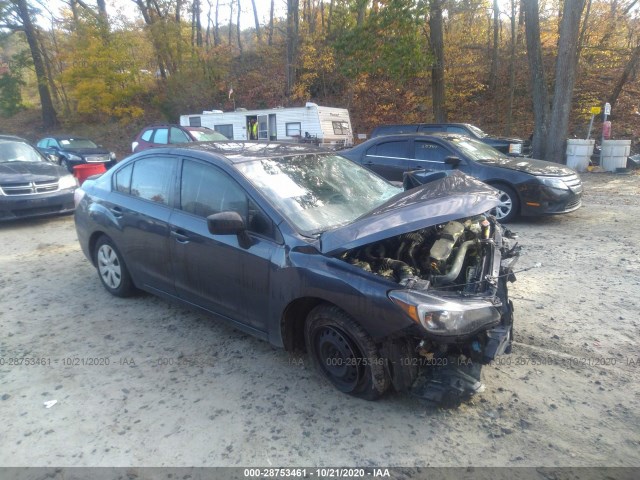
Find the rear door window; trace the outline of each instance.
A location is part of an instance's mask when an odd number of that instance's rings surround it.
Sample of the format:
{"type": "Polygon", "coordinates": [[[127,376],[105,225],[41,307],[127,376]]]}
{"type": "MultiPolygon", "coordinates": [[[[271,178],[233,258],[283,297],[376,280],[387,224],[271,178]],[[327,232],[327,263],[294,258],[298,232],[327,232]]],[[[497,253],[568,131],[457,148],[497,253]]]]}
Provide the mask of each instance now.
{"type": "Polygon", "coordinates": [[[150,130],[146,130],[141,136],[141,139],[148,142],[151,140],[152,135],[154,131],[153,129],[148,129],[150,130]]]}
{"type": "Polygon", "coordinates": [[[160,128],[155,131],[155,133],[153,139],[153,143],[160,144],[167,144],[168,142],[168,128],[160,128]]]}
{"type": "Polygon", "coordinates": [[[165,205],[170,205],[174,187],[177,159],[166,157],[152,157],[142,159],[135,162],[133,166],[133,172],[131,178],[130,194],[136,197],[165,205]]]}

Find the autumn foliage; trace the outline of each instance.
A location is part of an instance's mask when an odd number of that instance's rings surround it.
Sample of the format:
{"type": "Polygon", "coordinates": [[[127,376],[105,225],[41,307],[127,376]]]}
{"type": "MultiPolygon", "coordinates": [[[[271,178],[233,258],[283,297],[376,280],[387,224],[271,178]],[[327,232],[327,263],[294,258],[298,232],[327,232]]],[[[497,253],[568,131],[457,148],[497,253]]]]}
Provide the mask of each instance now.
{"type": "MultiPolygon", "coordinates": [[[[252,27],[238,28],[238,1],[135,0],[136,17],[73,1],[59,11],[44,11],[35,1],[29,4],[46,66],[45,78],[36,79],[25,65],[0,79],[0,105],[7,114],[25,104],[39,104],[33,82],[46,83],[59,118],[66,122],[113,122],[140,124],[153,120],[177,120],[178,115],[207,109],[260,108],[300,105],[307,101],[350,109],[355,133],[368,133],[379,123],[433,121],[432,70],[436,58],[429,37],[430,0],[287,0],[287,9],[252,27]]],[[[443,6],[445,106],[450,121],[471,122],[492,133],[528,137],[533,131],[532,101],[524,19],[519,1],[500,0],[497,21],[492,0],[445,0],[443,6]]],[[[638,141],[640,116],[636,114],[640,95],[637,71],[640,64],[640,5],[632,0],[588,0],[581,17],[577,74],[569,124],[569,136],[585,136],[591,107],[613,102],[614,136],[638,141]]],[[[539,1],[540,37],[549,92],[553,92],[553,75],[564,1],[539,1]]],[[[20,48],[27,49],[13,3],[0,2],[5,34],[2,43],[5,66],[20,48]]],[[[240,8],[251,8],[245,1],[240,8]]]]}

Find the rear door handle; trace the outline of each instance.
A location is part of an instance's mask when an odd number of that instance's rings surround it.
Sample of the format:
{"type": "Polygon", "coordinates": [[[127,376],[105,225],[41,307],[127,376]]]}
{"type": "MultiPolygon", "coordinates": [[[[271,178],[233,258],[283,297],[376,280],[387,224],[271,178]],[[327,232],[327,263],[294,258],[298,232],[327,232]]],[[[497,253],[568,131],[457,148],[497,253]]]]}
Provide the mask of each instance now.
{"type": "Polygon", "coordinates": [[[189,237],[183,230],[179,229],[180,230],[173,230],[171,231],[171,235],[180,243],[184,244],[189,243],[189,237]]]}
{"type": "Polygon", "coordinates": [[[112,213],[116,218],[120,218],[123,216],[123,212],[121,208],[116,206],[117,207],[111,207],[110,210],[112,213]]]}

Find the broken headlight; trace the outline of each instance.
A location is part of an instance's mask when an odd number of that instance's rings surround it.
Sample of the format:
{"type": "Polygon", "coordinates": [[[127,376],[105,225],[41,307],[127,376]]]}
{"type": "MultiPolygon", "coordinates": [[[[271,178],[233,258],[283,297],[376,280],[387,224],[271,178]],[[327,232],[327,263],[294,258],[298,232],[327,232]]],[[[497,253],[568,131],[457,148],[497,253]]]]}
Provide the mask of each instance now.
{"type": "Polygon", "coordinates": [[[409,292],[405,290],[394,290],[389,293],[389,298],[405,312],[410,318],[423,327],[431,334],[441,336],[457,336],[471,334],[483,328],[487,328],[499,323],[501,317],[498,309],[492,304],[485,301],[460,299],[453,301],[420,292],[409,292]]]}

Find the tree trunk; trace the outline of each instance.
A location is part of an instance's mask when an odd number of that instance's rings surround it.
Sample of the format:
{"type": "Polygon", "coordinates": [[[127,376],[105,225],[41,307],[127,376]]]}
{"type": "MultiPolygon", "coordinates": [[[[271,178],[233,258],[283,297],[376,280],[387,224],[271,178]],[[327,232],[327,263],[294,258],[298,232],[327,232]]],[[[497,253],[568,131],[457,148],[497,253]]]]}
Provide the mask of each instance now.
{"type": "Polygon", "coordinates": [[[331,26],[333,11],[334,5],[334,1],[336,0],[330,0],[329,9],[327,20],[327,34],[328,36],[331,32],[331,26]]]}
{"type": "Polygon", "coordinates": [[[357,25],[359,28],[363,24],[365,19],[366,9],[368,2],[368,0],[357,0],[356,6],[357,10],[357,25]]]}
{"type": "Polygon", "coordinates": [[[214,31],[214,46],[218,46],[221,44],[219,20],[219,0],[216,0],[215,16],[214,31]]]}
{"type": "MultiPolygon", "coordinates": [[[[194,9],[196,12],[195,26],[196,32],[196,44],[199,48],[203,46],[202,28],[201,19],[201,0],[194,0],[194,9]]],[[[180,31],[180,26],[178,23],[178,31],[180,31]]]]}
{"type": "Polygon", "coordinates": [[[565,0],[561,23],[558,53],[556,61],[556,69],[555,84],[551,118],[546,150],[546,160],[563,163],[565,158],[565,146],[571,109],[578,59],[578,42],[580,31],[580,21],[586,0],[565,0]]]}
{"type": "Polygon", "coordinates": [[[510,54],[509,65],[509,98],[507,114],[507,122],[505,134],[510,136],[513,124],[513,107],[515,87],[515,65],[517,41],[516,6],[516,0],[511,0],[511,14],[510,18],[511,34],[510,54]]]}
{"type": "Polygon", "coordinates": [[[268,46],[272,46],[273,42],[274,24],[274,0],[271,0],[270,11],[269,29],[268,38],[268,46]]]}
{"type": "Polygon", "coordinates": [[[34,27],[26,0],[13,0],[14,5],[17,7],[17,12],[23,24],[25,34],[30,50],[34,65],[38,87],[42,110],[43,127],[50,128],[58,124],[55,108],[54,108],[50,93],[44,64],[37,39],[34,27]]]}
{"type": "Polygon", "coordinates": [[[499,9],[498,0],[493,0],[493,42],[492,47],[490,72],[489,77],[489,88],[491,92],[495,92],[497,84],[498,67],[499,27],[500,27],[499,20],[500,11],[499,9]]]}
{"type": "Polygon", "coordinates": [[[431,74],[432,80],[432,97],[434,121],[439,123],[448,121],[447,120],[445,80],[444,57],[443,8],[444,0],[429,0],[430,10],[429,20],[430,36],[430,42],[434,57],[431,74]]]}
{"type": "Polygon", "coordinates": [[[296,79],[296,66],[298,46],[299,12],[299,0],[287,0],[287,26],[286,30],[287,34],[286,43],[286,73],[287,81],[285,94],[288,100],[290,99],[296,79]]]}
{"type": "Polygon", "coordinates": [[[230,47],[232,42],[233,25],[232,20],[233,22],[233,8],[234,4],[233,0],[230,3],[230,13],[229,17],[228,34],[228,43],[230,47]]]}
{"type": "Polygon", "coordinates": [[[251,0],[252,2],[255,26],[256,31],[257,43],[260,44],[262,43],[261,32],[261,31],[258,14],[255,0],[251,0]]]}
{"type": "Polygon", "coordinates": [[[612,108],[614,107],[621,92],[624,86],[627,82],[635,68],[638,64],[640,59],[640,42],[634,49],[630,58],[621,76],[615,86],[608,100],[612,108]]]}
{"type": "Polygon", "coordinates": [[[547,137],[548,133],[550,110],[548,99],[548,93],[542,56],[542,51],[540,38],[539,15],[538,0],[523,0],[522,5],[525,17],[525,33],[527,45],[527,53],[532,93],[534,120],[534,129],[532,143],[532,154],[534,158],[545,159],[547,137]]]}
{"type": "Polygon", "coordinates": [[[241,29],[240,25],[241,13],[241,7],[240,0],[237,0],[237,22],[236,29],[238,46],[241,56],[243,53],[243,48],[241,36],[241,29]]]}

